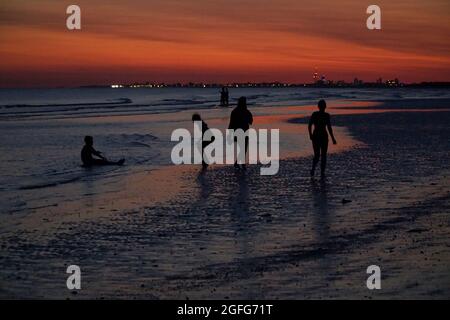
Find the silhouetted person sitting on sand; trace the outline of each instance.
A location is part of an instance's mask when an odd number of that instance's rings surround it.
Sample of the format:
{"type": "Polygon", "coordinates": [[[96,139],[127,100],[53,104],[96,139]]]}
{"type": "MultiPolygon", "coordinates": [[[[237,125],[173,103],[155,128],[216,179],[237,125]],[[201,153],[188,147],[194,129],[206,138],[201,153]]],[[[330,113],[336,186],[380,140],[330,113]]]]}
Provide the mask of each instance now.
{"type": "Polygon", "coordinates": [[[326,106],[325,100],[319,100],[318,105],[319,111],[314,112],[311,117],[309,121],[308,128],[309,134],[313,144],[314,154],[313,163],[312,168],[310,174],[314,176],[316,166],[320,157],[321,163],[321,175],[324,176],[325,172],[327,158],[328,140],[328,132],[332,139],[334,145],[337,143],[334,137],[329,114],[325,112],[326,106]],[[314,130],[312,133],[312,127],[314,124],[314,130]]]}
{"type": "MultiPolygon", "coordinates": [[[[238,101],[237,107],[234,108],[230,116],[229,129],[235,129],[233,130],[242,129],[245,133],[249,128],[253,121],[253,117],[251,112],[247,108],[247,102],[246,97],[240,97],[238,101]]],[[[248,149],[248,135],[245,139],[245,156],[248,149]]],[[[234,165],[238,169],[237,159],[234,165]]],[[[241,168],[246,169],[245,164],[243,164],[241,168]]],[[[235,141],[237,140],[235,137],[235,141]]]]}
{"type": "Polygon", "coordinates": [[[101,153],[93,148],[93,137],[91,136],[85,136],[84,140],[85,144],[81,152],[81,157],[83,164],[83,166],[88,167],[94,166],[115,165],[123,165],[124,161],[126,160],[122,159],[116,162],[112,162],[107,160],[101,153]],[[96,156],[101,159],[98,159],[92,156],[96,156]]]}
{"type": "Polygon", "coordinates": [[[203,155],[204,149],[205,147],[214,141],[215,138],[213,136],[210,141],[203,141],[203,136],[208,129],[209,129],[206,123],[202,120],[200,115],[196,113],[192,115],[192,120],[193,122],[197,121],[201,121],[202,123],[202,167],[204,171],[208,166],[208,165],[204,160],[204,153],[203,155]]]}

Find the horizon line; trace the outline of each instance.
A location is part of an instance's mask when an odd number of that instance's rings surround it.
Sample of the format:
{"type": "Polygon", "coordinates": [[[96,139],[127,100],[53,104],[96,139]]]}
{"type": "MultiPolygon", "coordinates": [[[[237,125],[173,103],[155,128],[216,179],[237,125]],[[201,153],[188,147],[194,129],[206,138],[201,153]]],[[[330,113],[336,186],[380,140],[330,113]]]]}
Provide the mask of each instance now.
{"type": "MultiPolygon", "coordinates": [[[[267,85],[281,85],[278,87],[314,87],[327,88],[325,87],[336,88],[363,87],[368,84],[375,85],[385,85],[387,81],[391,81],[395,79],[389,79],[380,83],[376,81],[365,81],[356,77],[354,78],[364,82],[361,84],[356,84],[342,80],[330,80],[332,84],[321,84],[310,82],[292,82],[272,81],[250,82],[252,81],[238,82],[229,82],[225,83],[221,82],[195,82],[191,81],[187,82],[136,82],[120,83],[98,84],[59,86],[32,86],[18,87],[14,86],[10,87],[6,86],[0,86],[0,90],[9,89],[65,89],[96,88],[112,88],[113,85],[123,86],[113,89],[124,89],[128,88],[137,89],[156,89],[153,87],[148,87],[148,85],[161,86],[156,88],[172,88],[176,87],[181,88],[197,88],[228,87],[245,86],[245,88],[250,88],[249,84],[261,87],[270,87],[267,85]],[[342,86],[338,86],[337,83],[342,83],[342,86]],[[138,87],[131,87],[133,86],[140,86],[138,87]]],[[[428,81],[424,80],[419,82],[403,82],[399,81],[399,86],[383,86],[387,88],[395,88],[407,86],[422,85],[437,85],[450,86],[450,80],[442,81],[428,81]]]]}

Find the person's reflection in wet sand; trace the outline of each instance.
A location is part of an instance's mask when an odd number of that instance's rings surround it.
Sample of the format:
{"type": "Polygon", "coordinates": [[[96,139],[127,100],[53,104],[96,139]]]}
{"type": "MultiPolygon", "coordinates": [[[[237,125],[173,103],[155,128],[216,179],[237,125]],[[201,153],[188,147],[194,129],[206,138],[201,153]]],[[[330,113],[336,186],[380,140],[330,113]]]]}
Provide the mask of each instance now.
{"type": "Polygon", "coordinates": [[[317,240],[321,246],[326,245],[328,241],[329,221],[328,205],[327,190],[327,184],[326,179],[321,178],[318,182],[316,179],[311,179],[311,190],[313,202],[313,207],[315,230],[317,234],[317,240]]]}
{"type": "Polygon", "coordinates": [[[201,204],[206,202],[210,195],[212,191],[213,187],[211,180],[208,175],[206,171],[202,169],[198,174],[197,176],[197,180],[200,188],[199,195],[199,200],[197,205],[201,205],[201,204]]]}
{"type": "MultiPolygon", "coordinates": [[[[93,209],[94,211],[94,199],[96,191],[95,188],[95,181],[91,177],[87,176],[84,180],[82,185],[83,187],[83,194],[84,202],[87,213],[90,213],[93,209]]],[[[88,172],[94,169],[88,168],[86,169],[88,172]]],[[[78,214],[80,217],[80,212],[78,214]]]]}
{"type": "MultiPolygon", "coordinates": [[[[255,267],[251,258],[251,253],[253,252],[253,248],[251,244],[252,241],[251,234],[255,231],[249,230],[252,226],[251,220],[252,218],[250,210],[248,181],[249,177],[243,171],[235,171],[235,176],[237,180],[238,188],[235,194],[230,195],[232,208],[231,224],[234,231],[237,248],[236,257],[239,265],[236,269],[241,270],[243,278],[246,278],[245,273],[249,271],[249,278],[251,272],[255,267]]],[[[243,289],[242,296],[248,299],[253,299],[257,293],[251,292],[253,291],[243,289]]]]}
{"type": "Polygon", "coordinates": [[[239,216],[247,219],[249,212],[248,185],[247,176],[238,171],[234,173],[237,179],[238,185],[238,191],[233,203],[233,209],[235,216],[239,216]]]}
{"type": "MultiPolygon", "coordinates": [[[[230,171],[231,176],[234,172],[234,177],[230,178],[233,183],[233,188],[219,191],[229,199],[229,206],[230,214],[226,217],[219,217],[207,205],[208,200],[214,190],[215,178],[210,172],[201,170],[197,176],[197,181],[199,188],[199,198],[192,206],[198,210],[204,212],[203,218],[204,228],[208,228],[210,224],[215,226],[218,220],[229,224],[229,228],[225,226],[223,230],[229,230],[233,233],[229,236],[235,244],[235,249],[233,253],[230,252],[232,259],[237,261],[236,269],[243,273],[245,278],[245,272],[251,272],[255,267],[251,260],[251,254],[253,250],[251,246],[251,237],[252,231],[248,229],[251,228],[251,217],[249,200],[248,175],[243,171],[230,171]]],[[[254,298],[256,293],[249,291],[245,291],[241,294],[249,299],[254,298]]],[[[205,261],[208,257],[206,256],[207,250],[203,250],[201,254],[205,254],[205,261]]],[[[213,238],[207,238],[213,243],[217,240],[213,238]]],[[[206,248],[209,245],[205,244],[206,248]]],[[[243,276],[240,273],[239,277],[243,276]]]]}
{"type": "Polygon", "coordinates": [[[330,223],[331,225],[328,198],[328,190],[329,186],[325,178],[321,178],[318,182],[316,179],[311,179],[311,191],[313,206],[313,220],[314,230],[316,238],[317,248],[320,254],[318,260],[320,271],[324,279],[324,285],[328,286],[330,281],[329,276],[332,272],[331,260],[327,256],[330,243],[330,223]],[[323,257],[321,252],[325,252],[323,257]]]}

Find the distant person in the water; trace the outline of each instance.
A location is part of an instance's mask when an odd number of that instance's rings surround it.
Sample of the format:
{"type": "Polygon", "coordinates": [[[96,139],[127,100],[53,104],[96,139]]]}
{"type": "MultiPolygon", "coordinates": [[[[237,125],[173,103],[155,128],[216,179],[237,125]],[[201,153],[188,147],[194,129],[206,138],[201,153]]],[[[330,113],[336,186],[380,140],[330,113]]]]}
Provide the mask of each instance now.
{"type": "Polygon", "coordinates": [[[227,87],[225,87],[225,106],[228,107],[229,105],[229,92],[227,87]]]}
{"type": "Polygon", "coordinates": [[[83,164],[83,166],[88,167],[94,166],[115,165],[123,165],[126,160],[122,159],[116,162],[112,162],[107,160],[100,152],[94,149],[93,144],[93,136],[85,136],[84,140],[85,144],[81,152],[81,157],[83,164]],[[99,157],[95,159],[93,156],[99,157]]]}
{"type": "Polygon", "coordinates": [[[228,106],[229,104],[229,93],[227,88],[225,87],[223,87],[221,91],[221,100],[220,105],[223,106],[228,106]]]}
{"type": "Polygon", "coordinates": [[[203,141],[203,136],[208,129],[209,129],[207,123],[202,120],[200,115],[197,113],[196,113],[192,115],[192,122],[201,121],[202,125],[202,166],[203,170],[206,170],[208,166],[208,165],[204,160],[204,153],[203,155],[204,149],[205,147],[214,141],[215,138],[213,136],[210,141],[203,141]]]}
{"type": "MultiPolygon", "coordinates": [[[[233,130],[242,129],[245,133],[249,128],[253,122],[253,118],[252,113],[248,110],[246,97],[239,97],[237,105],[232,111],[230,116],[229,129],[235,129],[233,130]]],[[[245,156],[248,149],[248,136],[246,136],[245,141],[245,156]]],[[[238,169],[237,159],[234,165],[238,169]]],[[[245,164],[242,164],[242,168],[246,170],[245,164]]],[[[235,141],[237,140],[235,137],[235,141]]]]}
{"type": "Polygon", "coordinates": [[[309,135],[313,145],[314,153],[312,168],[310,172],[311,176],[314,176],[316,166],[320,158],[321,164],[321,175],[324,176],[326,167],[328,144],[328,134],[331,136],[333,144],[337,144],[335,137],[334,137],[329,114],[325,112],[326,107],[326,103],[323,99],[318,102],[319,111],[314,112],[311,117],[309,121],[308,127],[309,135]],[[314,124],[314,131],[312,131],[312,127],[314,124]]]}
{"type": "Polygon", "coordinates": [[[225,87],[222,87],[222,88],[220,92],[220,106],[225,106],[225,87]]]}

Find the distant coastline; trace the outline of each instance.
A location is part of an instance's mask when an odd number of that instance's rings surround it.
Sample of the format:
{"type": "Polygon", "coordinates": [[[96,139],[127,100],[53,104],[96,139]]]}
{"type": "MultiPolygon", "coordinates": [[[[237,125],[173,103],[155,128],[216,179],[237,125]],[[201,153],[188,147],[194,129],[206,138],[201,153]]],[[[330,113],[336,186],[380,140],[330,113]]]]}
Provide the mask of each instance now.
{"type": "Polygon", "coordinates": [[[113,88],[117,89],[124,88],[208,88],[220,88],[224,87],[231,88],[285,88],[290,87],[325,88],[396,88],[400,87],[403,88],[407,87],[418,88],[450,88],[450,82],[431,82],[409,83],[402,83],[396,79],[392,80],[372,82],[364,82],[361,80],[356,79],[352,82],[336,81],[338,82],[330,81],[325,82],[321,81],[313,83],[295,83],[273,82],[261,82],[253,83],[249,82],[239,83],[228,83],[224,84],[216,83],[164,83],[148,83],[115,84],[107,85],[91,85],[81,86],[78,88],[113,88]]]}
{"type": "Polygon", "coordinates": [[[46,89],[81,89],[85,88],[90,89],[94,88],[101,89],[143,88],[148,89],[173,88],[194,88],[198,89],[205,88],[214,88],[219,89],[224,87],[231,88],[340,88],[344,89],[353,88],[406,88],[436,88],[445,89],[450,88],[450,81],[438,82],[427,81],[414,83],[405,83],[395,80],[389,80],[381,82],[366,82],[356,79],[352,82],[338,81],[325,81],[327,82],[318,81],[314,83],[299,83],[277,82],[244,82],[222,83],[207,83],[197,82],[181,83],[151,82],[139,83],[131,83],[97,84],[73,86],[58,86],[18,87],[0,87],[0,90],[35,89],[33,90],[46,89]]]}

